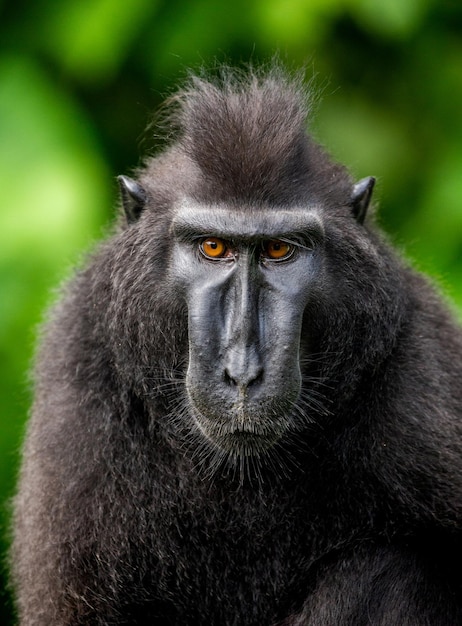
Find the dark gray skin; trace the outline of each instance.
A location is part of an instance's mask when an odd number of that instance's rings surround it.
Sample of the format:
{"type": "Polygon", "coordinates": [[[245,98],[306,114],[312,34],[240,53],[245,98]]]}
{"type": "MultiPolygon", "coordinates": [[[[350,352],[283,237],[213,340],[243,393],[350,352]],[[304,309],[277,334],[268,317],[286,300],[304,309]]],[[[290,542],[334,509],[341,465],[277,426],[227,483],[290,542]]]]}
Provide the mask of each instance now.
{"type": "Polygon", "coordinates": [[[175,243],[171,272],[188,305],[189,363],[186,378],[186,388],[195,419],[204,435],[224,450],[237,456],[260,452],[273,444],[289,429],[294,427],[293,410],[301,390],[301,376],[299,359],[300,339],[304,312],[309,298],[315,298],[322,282],[322,259],[317,250],[322,244],[322,226],[314,211],[281,211],[276,220],[271,212],[258,211],[244,219],[229,212],[215,214],[211,220],[209,208],[187,206],[179,208],[173,220],[175,243]],[[226,245],[224,253],[216,258],[209,257],[201,250],[202,242],[208,238],[217,238],[226,245]],[[281,258],[271,259],[264,246],[275,240],[288,247],[289,252],[281,258]]]}
{"type": "Polygon", "coordinates": [[[333,162],[305,131],[308,114],[303,86],[277,67],[264,74],[252,72],[244,79],[229,72],[217,83],[194,78],[180,95],[170,124],[178,132],[174,143],[131,178],[119,177],[123,209],[113,235],[97,249],[64,289],[45,326],[35,369],[35,400],[25,444],[14,516],[13,575],[20,626],[453,626],[462,622],[462,332],[433,286],[403,262],[378,230],[370,210],[373,177],[354,183],[344,168],[333,162]]]}

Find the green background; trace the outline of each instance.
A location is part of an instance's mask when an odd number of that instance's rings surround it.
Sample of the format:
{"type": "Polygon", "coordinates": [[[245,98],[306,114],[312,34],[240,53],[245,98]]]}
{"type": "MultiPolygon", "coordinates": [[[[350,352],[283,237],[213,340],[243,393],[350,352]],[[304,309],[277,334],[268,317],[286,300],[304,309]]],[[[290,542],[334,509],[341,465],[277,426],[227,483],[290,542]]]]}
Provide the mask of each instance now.
{"type": "MultiPolygon", "coordinates": [[[[265,61],[277,50],[291,68],[304,64],[317,92],[316,117],[311,126],[316,137],[359,178],[372,174],[378,177],[376,196],[380,203],[379,220],[405,255],[415,260],[416,266],[432,274],[455,303],[457,315],[462,311],[462,3],[458,0],[236,0],[230,3],[208,0],[41,0],[0,2],[0,521],[3,553],[7,542],[8,500],[13,493],[20,443],[30,400],[29,370],[38,323],[56,288],[87,248],[104,233],[117,203],[116,174],[129,173],[140,161],[140,156],[155,147],[153,132],[144,132],[154,110],[184,77],[188,67],[210,66],[222,61],[236,63],[265,61]]],[[[13,623],[3,574],[0,584],[0,625],[13,623]]]]}

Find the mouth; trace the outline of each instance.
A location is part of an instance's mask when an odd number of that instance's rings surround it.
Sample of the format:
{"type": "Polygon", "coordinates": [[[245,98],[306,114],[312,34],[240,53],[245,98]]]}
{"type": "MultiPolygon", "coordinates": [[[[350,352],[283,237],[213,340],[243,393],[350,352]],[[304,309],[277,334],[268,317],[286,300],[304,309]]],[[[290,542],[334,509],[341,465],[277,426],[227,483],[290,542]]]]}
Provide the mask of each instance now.
{"type": "Polygon", "coordinates": [[[213,444],[224,451],[237,456],[252,456],[262,454],[272,447],[282,436],[286,430],[285,420],[256,419],[253,413],[252,419],[241,410],[226,419],[212,419],[195,409],[194,414],[194,419],[201,433],[213,444]]]}
{"type": "Polygon", "coordinates": [[[231,394],[228,389],[211,383],[200,385],[188,380],[186,387],[186,397],[189,408],[189,416],[193,421],[197,432],[216,448],[234,456],[246,457],[260,455],[272,448],[287,432],[297,428],[296,412],[294,410],[299,394],[299,388],[295,385],[290,388],[278,389],[276,384],[265,393],[242,395],[231,394]]]}

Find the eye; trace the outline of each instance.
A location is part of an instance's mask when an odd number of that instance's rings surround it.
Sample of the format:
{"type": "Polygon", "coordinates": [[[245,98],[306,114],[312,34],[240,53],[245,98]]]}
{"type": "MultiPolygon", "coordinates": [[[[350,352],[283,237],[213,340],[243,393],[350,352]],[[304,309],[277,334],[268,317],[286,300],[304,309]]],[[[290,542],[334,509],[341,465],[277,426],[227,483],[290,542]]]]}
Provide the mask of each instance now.
{"type": "Polygon", "coordinates": [[[200,250],[205,257],[212,259],[218,259],[223,258],[230,255],[228,247],[226,243],[222,240],[218,238],[213,237],[209,237],[201,241],[200,246],[200,250]]]}
{"type": "Polygon", "coordinates": [[[294,246],[286,242],[281,240],[276,239],[274,240],[270,240],[263,242],[262,246],[263,250],[262,252],[263,256],[267,259],[276,261],[283,260],[287,259],[291,257],[294,251],[294,246]]]}

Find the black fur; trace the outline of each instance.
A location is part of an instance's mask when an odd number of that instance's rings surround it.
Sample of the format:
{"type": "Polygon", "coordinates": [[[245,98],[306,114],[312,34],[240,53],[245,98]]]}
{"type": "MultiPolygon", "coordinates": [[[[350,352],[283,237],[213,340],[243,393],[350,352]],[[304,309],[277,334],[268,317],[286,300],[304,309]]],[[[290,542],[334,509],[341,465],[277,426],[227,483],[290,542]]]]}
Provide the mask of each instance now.
{"type": "Polygon", "coordinates": [[[48,321],[36,367],[36,398],[25,447],[19,491],[15,503],[15,540],[11,558],[21,626],[136,625],[291,626],[450,626],[462,623],[461,523],[462,516],[462,334],[433,288],[399,259],[370,220],[364,222],[365,206],[345,169],[333,163],[304,131],[308,112],[302,84],[276,68],[263,76],[254,72],[244,79],[229,71],[217,82],[196,78],[174,100],[170,122],[178,134],[174,143],[139,172],[136,190],[143,190],[143,211],[123,221],[66,288],[48,321]],[[172,215],[182,199],[209,206],[211,215],[236,212],[243,217],[270,206],[274,212],[314,207],[324,227],[324,240],[318,254],[323,280],[305,311],[300,342],[301,391],[289,431],[267,451],[239,458],[216,448],[197,428],[184,390],[188,356],[188,307],[172,275],[172,215]]]}

